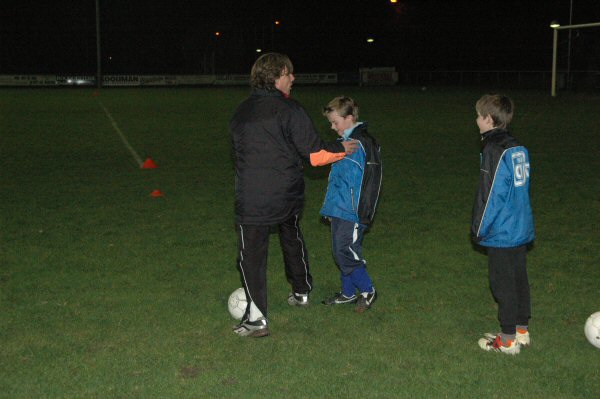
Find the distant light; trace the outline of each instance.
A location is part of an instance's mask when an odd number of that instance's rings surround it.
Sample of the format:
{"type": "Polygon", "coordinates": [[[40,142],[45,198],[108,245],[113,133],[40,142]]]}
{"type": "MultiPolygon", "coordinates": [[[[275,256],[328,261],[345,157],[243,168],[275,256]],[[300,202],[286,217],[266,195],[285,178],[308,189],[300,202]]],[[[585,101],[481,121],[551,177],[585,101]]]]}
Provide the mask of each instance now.
{"type": "Polygon", "coordinates": [[[217,36],[217,37],[221,35],[221,32],[217,31],[215,32],[215,36],[217,36]]]}
{"type": "Polygon", "coordinates": [[[550,27],[552,28],[556,28],[560,27],[560,25],[557,21],[553,21],[550,23],[550,27]]]}
{"type": "Polygon", "coordinates": [[[262,49],[258,48],[256,50],[257,53],[261,53],[262,51],[262,49]]]}
{"type": "Polygon", "coordinates": [[[278,26],[279,25],[282,23],[278,20],[277,20],[273,23],[278,26]]]}
{"type": "Polygon", "coordinates": [[[367,38],[367,43],[373,43],[375,41],[374,38],[367,38]]]}
{"type": "Polygon", "coordinates": [[[390,0],[390,3],[395,4],[399,1],[396,0],[390,0]]]}

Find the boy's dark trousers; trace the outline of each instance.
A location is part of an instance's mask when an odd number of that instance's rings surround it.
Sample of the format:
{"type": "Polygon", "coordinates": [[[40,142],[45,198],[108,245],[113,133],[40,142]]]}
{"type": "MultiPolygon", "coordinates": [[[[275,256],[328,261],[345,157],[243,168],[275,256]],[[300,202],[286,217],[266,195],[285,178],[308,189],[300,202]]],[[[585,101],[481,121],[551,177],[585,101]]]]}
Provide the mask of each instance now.
{"type": "Polygon", "coordinates": [[[364,267],[366,263],[362,255],[362,244],[366,227],[353,222],[334,217],[331,217],[332,248],[334,260],[340,269],[343,275],[350,275],[356,269],[360,267],[364,267]]]}
{"type": "Polygon", "coordinates": [[[487,251],[488,255],[489,277],[491,290],[498,305],[498,317],[503,334],[516,334],[516,325],[527,325],[531,314],[530,291],[526,266],[526,261],[527,245],[509,248],[502,248],[488,247],[487,251]]]}
{"type": "MultiPolygon", "coordinates": [[[[269,240],[271,225],[238,225],[237,229],[238,237],[238,265],[249,302],[253,301],[263,315],[267,318],[267,263],[269,240]]],[[[291,283],[293,292],[301,294],[308,294],[312,288],[312,277],[310,273],[307,250],[299,224],[299,217],[296,215],[278,225],[280,243],[283,254],[286,276],[291,283]]],[[[244,320],[248,315],[249,307],[244,316],[244,320]]]]}

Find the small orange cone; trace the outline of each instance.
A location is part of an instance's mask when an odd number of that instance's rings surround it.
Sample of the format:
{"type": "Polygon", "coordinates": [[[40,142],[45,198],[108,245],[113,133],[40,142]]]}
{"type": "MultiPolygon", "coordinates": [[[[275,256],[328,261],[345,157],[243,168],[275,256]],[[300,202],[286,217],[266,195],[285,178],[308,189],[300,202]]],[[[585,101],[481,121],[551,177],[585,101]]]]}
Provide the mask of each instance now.
{"type": "Polygon", "coordinates": [[[155,198],[159,197],[163,197],[164,195],[160,190],[156,189],[150,193],[150,196],[155,198]]]}
{"type": "Polygon", "coordinates": [[[141,167],[143,169],[153,169],[157,168],[157,166],[155,162],[150,158],[147,158],[144,162],[141,167]]]}

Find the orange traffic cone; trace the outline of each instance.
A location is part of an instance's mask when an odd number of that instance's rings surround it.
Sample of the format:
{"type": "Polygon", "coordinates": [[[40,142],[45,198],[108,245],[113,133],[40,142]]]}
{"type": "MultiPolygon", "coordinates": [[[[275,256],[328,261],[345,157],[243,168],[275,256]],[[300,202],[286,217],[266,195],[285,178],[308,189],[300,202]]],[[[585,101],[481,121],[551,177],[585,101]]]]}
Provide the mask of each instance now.
{"type": "Polygon", "coordinates": [[[156,189],[150,193],[150,196],[155,198],[159,197],[163,197],[164,195],[160,190],[156,189]]]}
{"type": "Polygon", "coordinates": [[[153,169],[157,168],[157,166],[155,162],[150,158],[147,158],[144,162],[141,167],[143,169],[153,169]]]}

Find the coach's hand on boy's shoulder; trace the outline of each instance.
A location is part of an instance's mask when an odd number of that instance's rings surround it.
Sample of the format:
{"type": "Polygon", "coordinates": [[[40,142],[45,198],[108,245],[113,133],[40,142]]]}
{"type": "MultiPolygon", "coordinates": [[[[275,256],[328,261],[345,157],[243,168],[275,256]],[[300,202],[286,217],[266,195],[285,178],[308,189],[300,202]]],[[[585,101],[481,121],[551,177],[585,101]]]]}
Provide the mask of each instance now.
{"type": "Polygon", "coordinates": [[[346,154],[351,154],[355,152],[357,150],[358,146],[358,141],[356,140],[349,140],[347,141],[342,141],[342,145],[344,146],[346,154]]]}

